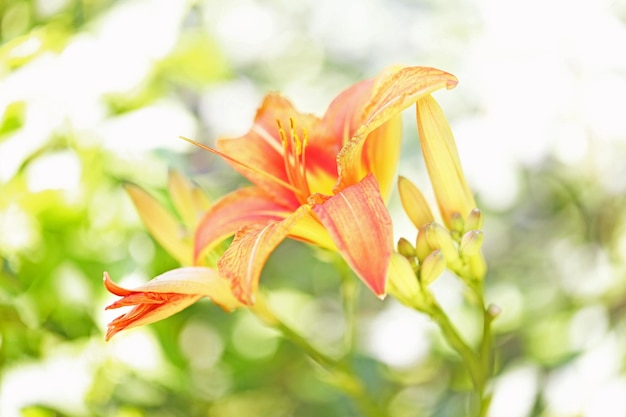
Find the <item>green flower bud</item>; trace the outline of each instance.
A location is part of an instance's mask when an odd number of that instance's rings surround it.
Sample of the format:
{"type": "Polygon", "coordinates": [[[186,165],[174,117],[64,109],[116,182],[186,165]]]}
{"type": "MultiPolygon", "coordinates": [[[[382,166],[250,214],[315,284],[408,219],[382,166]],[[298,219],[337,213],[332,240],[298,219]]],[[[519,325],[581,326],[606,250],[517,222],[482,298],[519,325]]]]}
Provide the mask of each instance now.
{"type": "Polygon", "coordinates": [[[420,309],[424,303],[424,298],[418,280],[410,263],[404,256],[394,252],[391,258],[387,278],[387,293],[395,298],[402,303],[411,307],[420,309]]]}
{"type": "Polygon", "coordinates": [[[496,318],[501,314],[502,310],[500,307],[494,304],[489,304],[489,306],[487,308],[487,312],[489,316],[492,320],[496,318]]]}
{"type": "Polygon", "coordinates": [[[419,228],[424,225],[433,221],[434,219],[429,205],[421,192],[414,184],[404,177],[400,176],[398,180],[398,190],[403,207],[409,218],[416,227],[419,228]]]}
{"type": "Polygon", "coordinates": [[[400,254],[406,258],[412,258],[416,256],[415,248],[412,245],[409,241],[404,238],[400,238],[397,245],[398,251],[400,254]]]}
{"type": "Polygon", "coordinates": [[[427,228],[431,225],[429,224],[419,228],[419,229],[416,241],[416,250],[415,248],[417,259],[421,262],[433,251],[429,244],[427,240],[427,228]]]}
{"type": "Polygon", "coordinates": [[[464,224],[465,222],[462,216],[458,213],[452,213],[450,220],[450,225],[451,229],[449,230],[452,232],[457,232],[459,235],[463,233],[464,229],[464,224]]]}
{"type": "Polygon", "coordinates": [[[429,255],[425,259],[420,266],[420,278],[423,284],[427,285],[431,283],[436,279],[444,272],[446,265],[445,259],[444,255],[441,250],[435,250],[429,255]]]}
{"type": "Polygon", "coordinates": [[[426,238],[429,245],[433,250],[440,249],[448,265],[455,265],[460,261],[460,257],[458,249],[449,232],[449,231],[442,226],[436,223],[431,223],[426,231],[426,238]]]}
{"type": "Polygon", "coordinates": [[[476,230],[481,230],[483,226],[484,220],[484,216],[478,208],[474,208],[470,213],[465,221],[465,225],[464,229],[465,231],[476,230]]]}
{"type": "Polygon", "coordinates": [[[464,256],[470,257],[479,253],[482,246],[483,240],[483,232],[479,230],[470,230],[464,234],[461,240],[460,247],[460,253],[464,256]]]}
{"type": "Polygon", "coordinates": [[[478,252],[478,253],[470,257],[469,260],[470,270],[472,275],[475,279],[479,281],[483,279],[486,274],[487,270],[487,265],[482,252],[478,252]]]}

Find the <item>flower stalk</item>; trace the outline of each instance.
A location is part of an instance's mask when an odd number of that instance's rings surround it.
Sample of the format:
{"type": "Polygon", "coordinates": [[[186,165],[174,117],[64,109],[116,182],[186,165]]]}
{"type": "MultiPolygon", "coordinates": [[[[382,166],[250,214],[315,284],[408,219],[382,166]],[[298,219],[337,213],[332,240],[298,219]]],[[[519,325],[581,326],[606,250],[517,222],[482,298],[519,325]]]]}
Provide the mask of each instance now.
{"type": "Polygon", "coordinates": [[[388,414],[373,399],[373,395],[367,391],[363,383],[355,373],[346,356],[339,359],[330,356],[316,348],[302,335],[279,318],[272,310],[262,293],[258,293],[255,304],[250,307],[251,312],[258,316],[263,322],[279,331],[291,342],[303,351],[327,373],[327,382],[348,395],[365,417],[384,417],[388,414]]]}

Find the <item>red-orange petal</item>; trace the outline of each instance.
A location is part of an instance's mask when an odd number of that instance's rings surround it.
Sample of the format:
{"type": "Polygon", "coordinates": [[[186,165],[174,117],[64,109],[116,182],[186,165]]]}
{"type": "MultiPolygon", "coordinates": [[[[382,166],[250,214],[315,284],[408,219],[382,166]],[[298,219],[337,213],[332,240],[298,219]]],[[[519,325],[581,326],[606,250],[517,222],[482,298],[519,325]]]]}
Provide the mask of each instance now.
{"type": "MultiPolygon", "coordinates": [[[[339,179],[335,188],[336,192],[361,180],[365,168],[363,158],[363,141],[376,129],[393,118],[420,98],[442,88],[453,88],[457,83],[457,79],[453,75],[438,69],[427,67],[406,67],[396,71],[385,71],[378,78],[369,102],[364,106],[362,123],[355,132],[350,141],[346,144],[337,157],[339,179]]],[[[389,163],[380,158],[379,163],[389,163]]]]}
{"type": "Polygon", "coordinates": [[[156,277],[144,284],[134,289],[126,289],[112,282],[108,274],[104,272],[104,284],[108,291],[122,297],[110,305],[105,309],[133,306],[131,310],[115,319],[109,324],[106,339],[110,339],[114,335],[122,330],[158,321],[173,315],[204,297],[208,297],[216,304],[228,311],[243,306],[233,295],[230,288],[230,283],[218,274],[217,270],[203,267],[185,267],[168,271],[156,277]]]}
{"type": "MultiPolygon", "coordinates": [[[[159,294],[163,297],[163,301],[158,303],[145,303],[135,304],[135,307],[128,312],[112,320],[108,325],[105,340],[109,340],[116,334],[123,330],[155,322],[168,317],[182,310],[201,299],[203,295],[165,294],[159,294]]],[[[121,307],[121,304],[116,307],[121,307]]]]}
{"type": "Polygon", "coordinates": [[[237,190],[225,196],[209,209],[200,222],[196,230],[195,237],[194,259],[198,260],[201,256],[213,248],[218,243],[231,236],[240,228],[245,225],[259,225],[264,226],[269,223],[279,221],[287,217],[292,210],[278,203],[268,194],[263,190],[257,187],[245,187],[237,190]]]}
{"type": "Polygon", "coordinates": [[[289,232],[299,219],[311,211],[309,206],[303,205],[283,221],[275,222],[265,226],[244,226],[236,234],[232,243],[218,262],[219,271],[222,276],[230,280],[233,293],[242,303],[249,305],[254,304],[254,296],[257,290],[261,273],[266,261],[277,246],[288,236],[289,232]]]}
{"type": "Polygon", "coordinates": [[[348,88],[338,95],[330,104],[322,120],[328,139],[326,146],[332,149],[335,155],[340,151],[344,144],[350,140],[363,121],[363,110],[371,97],[374,84],[374,79],[369,79],[357,83],[348,88]]]}
{"type": "Polygon", "coordinates": [[[313,210],[326,228],[341,254],[351,268],[361,279],[378,297],[385,296],[385,287],[388,267],[393,249],[393,230],[391,218],[382,198],[377,182],[373,174],[369,174],[359,183],[344,189],[334,196],[327,199],[317,197],[320,204],[315,204],[313,210]]]}
{"type": "Polygon", "coordinates": [[[289,100],[277,94],[269,94],[264,100],[257,112],[253,126],[246,135],[233,139],[220,139],[217,143],[217,149],[221,152],[242,163],[239,164],[226,160],[230,165],[253,183],[266,191],[278,201],[286,205],[294,204],[299,205],[293,191],[286,188],[276,181],[272,180],[272,176],[285,184],[290,182],[285,167],[283,155],[283,147],[278,126],[278,120],[283,125],[286,134],[289,135],[290,118],[294,120],[294,124],[299,132],[306,130],[311,139],[314,135],[320,120],[315,116],[298,112],[289,100]]]}

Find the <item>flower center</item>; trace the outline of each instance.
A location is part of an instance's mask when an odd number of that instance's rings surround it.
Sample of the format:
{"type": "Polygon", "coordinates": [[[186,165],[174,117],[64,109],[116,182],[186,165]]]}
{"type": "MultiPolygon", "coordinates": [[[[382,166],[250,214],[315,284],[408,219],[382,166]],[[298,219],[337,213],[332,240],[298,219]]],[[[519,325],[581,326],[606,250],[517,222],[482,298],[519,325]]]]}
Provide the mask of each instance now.
{"type": "Polygon", "coordinates": [[[285,130],[280,120],[276,120],[281,141],[283,148],[283,157],[285,169],[289,182],[298,190],[295,194],[300,203],[305,203],[311,194],[307,180],[306,161],[306,147],[308,143],[308,135],[306,129],[302,129],[301,137],[297,131],[294,119],[289,117],[289,135],[285,130]]]}

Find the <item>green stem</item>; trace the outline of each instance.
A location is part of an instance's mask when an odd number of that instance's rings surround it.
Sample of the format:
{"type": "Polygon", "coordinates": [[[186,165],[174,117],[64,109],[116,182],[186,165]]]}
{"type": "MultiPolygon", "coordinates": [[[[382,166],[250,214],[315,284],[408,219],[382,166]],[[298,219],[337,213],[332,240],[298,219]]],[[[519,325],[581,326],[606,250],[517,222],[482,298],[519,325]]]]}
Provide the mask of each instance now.
{"type": "Polygon", "coordinates": [[[480,360],[479,356],[475,353],[463,339],[456,328],[452,323],[446,314],[437,303],[433,300],[428,311],[429,316],[436,322],[441,330],[444,337],[448,343],[459,355],[465,364],[474,386],[478,387],[482,378],[482,374],[480,360]]]}
{"type": "Polygon", "coordinates": [[[362,382],[355,374],[347,361],[336,359],[320,351],[307,341],[308,340],[276,316],[267,304],[265,299],[261,294],[257,294],[257,300],[254,306],[250,308],[252,312],[267,324],[282,332],[284,336],[301,349],[314,361],[324,369],[329,374],[332,385],[338,388],[351,397],[355,404],[366,417],[383,417],[387,415],[385,411],[372,399],[372,395],[368,393],[362,382]]]}
{"type": "Polygon", "coordinates": [[[473,384],[475,393],[475,403],[476,411],[474,415],[481,417],[485,417],[489,407],[491,399],[491,394],[486,394],[486,389],[487,383],[491,374],[491,347],[492,343],[491,328],[491,323],[494,317],[490,311],[484,307],[482,293],[477,293],[483,313],[483,330],[482,339],[477,351],[474,351],[464,340],[445,312],[434,299],[431,298],[427,312],[432,319],[437,323],[445,339],[452,348],[459,354],[467,369],[473,384]]]}
{"type": "Polygon", "coordinates": [[[344,335],[344,341],[345,351],[348,355],[353,349],[356,337],[356,307],[358,296],[359,286],[357,281],[347,268],[344,267],[342,273],[342,285],[341,289],[342,303],[346,325],[346,329],[344,335]]]}
{"type": "Polygon", "coordinates": [[[493,372],[493,336],[491,330],[491,325],[497,313],[493,311],[491,307],[485,308],[483,302],[483,334],[479,349],[481,361],[481,366],[483,370],[483,379],[479,391],[481,404],[479,417],[485,417],[489,408],[492,396],[491,392],[486,394],[487,384],[493,372]]]}

